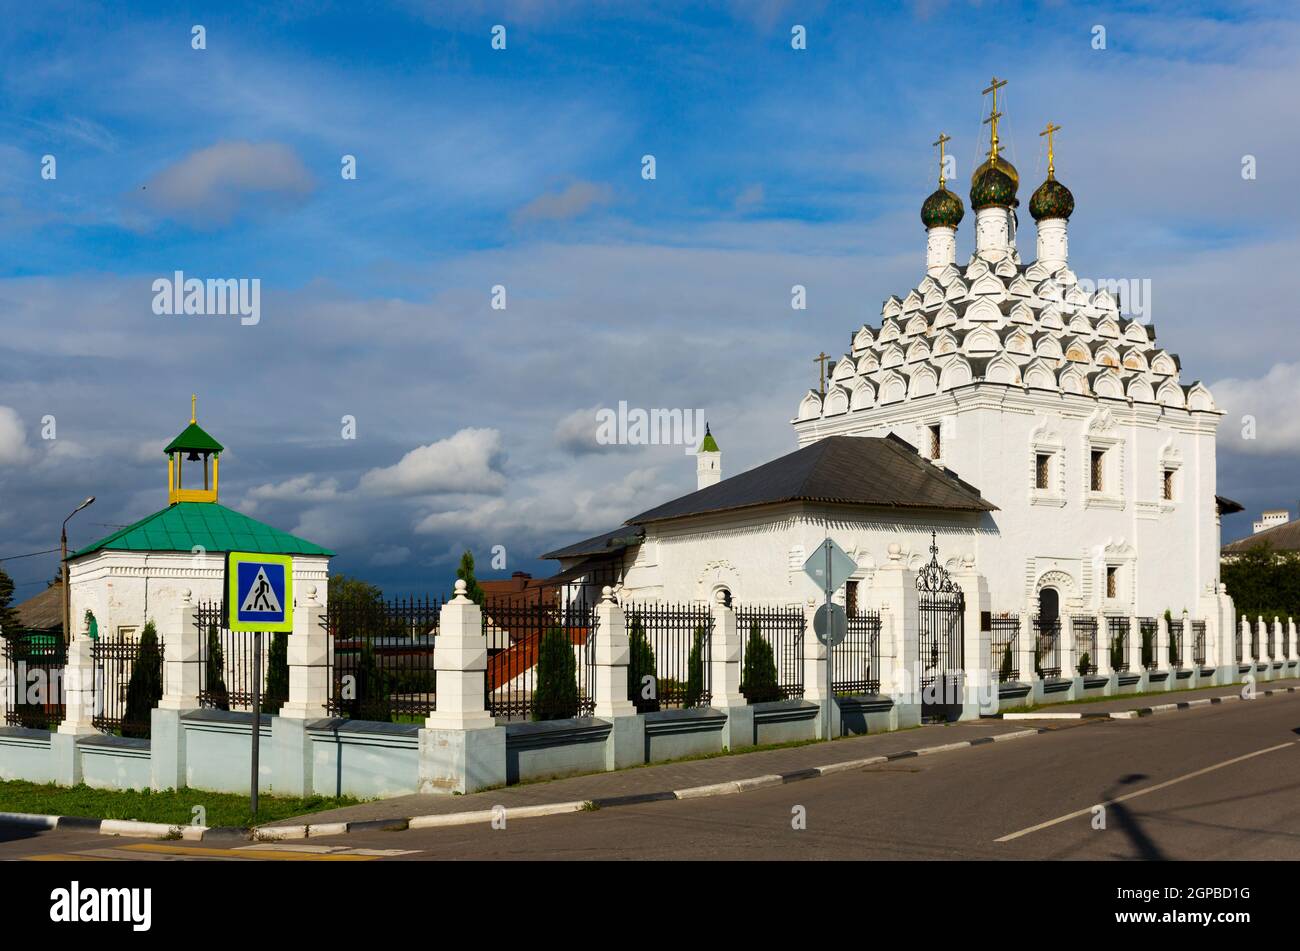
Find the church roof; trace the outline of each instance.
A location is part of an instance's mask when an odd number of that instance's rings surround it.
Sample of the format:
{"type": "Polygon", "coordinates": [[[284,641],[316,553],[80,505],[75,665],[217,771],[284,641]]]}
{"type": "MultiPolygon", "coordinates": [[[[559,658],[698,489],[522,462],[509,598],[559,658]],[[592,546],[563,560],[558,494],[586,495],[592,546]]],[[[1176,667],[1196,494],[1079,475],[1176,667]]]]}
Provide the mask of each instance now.
{"type": "Polygon", "coordinates": [[[982,498],[978,490],[920,456],[912,446],[892,434],[886,437],[830,436],[770,462],[664,504],[628,519],[629,526],[764,505],[798,501],[876,507],[895,507],[980,512],[996,510],[996,506],[982,498]]]}
{"type": "Polygon", "coordinates": [[[169,453],[176,451],[222,452],[224,448],[219,442],[204,430],[196,422],[192,422],[164,448],[163,453],[169,453]]]}
{"type": "Polygon", "coordinates": [[[177,502],[70,555],[70,559],[102,550],[192,552],[197,546],[209,553],[244,551],[259,553],[317,555],[332,556],[334,552],[213,502],[177,502]]]}
{"type": "Polygon", "coordinates": [[[633,545],[640,544],[644,537],[644,530],[638,527],[630,527],[625,525],[614,530],[572,544],[540,556],[543,560],[585,557],[615,553],[633,545]]]}

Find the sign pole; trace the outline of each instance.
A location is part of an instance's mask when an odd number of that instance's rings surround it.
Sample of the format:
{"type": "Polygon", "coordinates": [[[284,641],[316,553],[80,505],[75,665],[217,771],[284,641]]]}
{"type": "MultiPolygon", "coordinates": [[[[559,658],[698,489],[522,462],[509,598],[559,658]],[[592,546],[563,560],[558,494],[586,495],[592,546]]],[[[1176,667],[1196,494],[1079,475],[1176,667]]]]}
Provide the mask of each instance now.
{"type": "Polygon", "coordinates": [[[258,809],[258,786],[260,739],[260,723],[261,705],[260,701],[261,681],[262,631],[254,631],[254,638],[252,716],[251,749],[251,790],[250,794],[251,814],[255,820],[258,809]]]}
{"type": "MultiPolygon", "coordinates": [[[[826,741],[831,741],[831,705],[834,701],[832,690],[833,679],[832,668],[834,646],[828,637],[826,664],[826,704],[824,716],[824,736],[826,741]]],[[[827,581],[826,588],[826,610],[829,623],[831,612],[831,593],[834,589],[831,573],[831,545],[828,537],[825,544],[827,581]]]]}

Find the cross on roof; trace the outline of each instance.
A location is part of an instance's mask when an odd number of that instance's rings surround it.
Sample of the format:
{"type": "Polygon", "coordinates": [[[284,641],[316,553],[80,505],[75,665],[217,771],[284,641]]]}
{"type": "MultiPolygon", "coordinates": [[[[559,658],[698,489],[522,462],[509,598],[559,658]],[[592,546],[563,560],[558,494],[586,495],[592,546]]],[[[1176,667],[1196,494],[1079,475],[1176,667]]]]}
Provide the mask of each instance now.
{"type": "Polygon", "coordinates": [[[931,145],[939,147],[939,166],[940,170],[939,179],[939,185],[940,189],[945,188],[946,180],[944,173],[944,168],[945,144],[951,140],[951,137],[941,132],[938,139],[931,145]]]}
{"type": "Polygon", "coordinates": [[[1047,177],[1050,179],[1054,178],[1054,133],[1061,130],[1062,127],[1054,124],[1049,121],[1045,129],[1038,134],[1041,136],[1046,136],[1048,140],[1048,166],[1047,177]]]}
{"type": "Polygon", "coordinates": [[[995,161],[1000,151],[998,143],[998,120],[1003,116],[997,109],[997,90],[1007,85],[1007,80],[998,80],[996,76],[993,76],[989,87],[982,91],[985,95],[992,94],[992,99],[990,116],[981,124],[991,124],[990,153],[990,158],[995,161]]]}

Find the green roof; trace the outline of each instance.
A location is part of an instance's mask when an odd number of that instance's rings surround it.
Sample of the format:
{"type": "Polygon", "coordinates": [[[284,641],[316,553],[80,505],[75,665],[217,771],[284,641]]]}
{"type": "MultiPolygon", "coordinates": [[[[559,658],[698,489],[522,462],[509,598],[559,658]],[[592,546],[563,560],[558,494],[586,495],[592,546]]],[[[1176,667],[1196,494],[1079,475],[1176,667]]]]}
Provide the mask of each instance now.
{"type": "Polygon", "coordinates": [[[697,452],[718,452],[720,451],[716,442],[709,429],[706,423],[706,433],[697,452]]]}
{"type": "Polygon", "coordinates": [[[102,550],[191,552],[198,545],[208,552],[244,551],[267,554],[334,555],[332,551],[277,529],[216,503],[204,502],[177,502],[76,552],[71,559],[102,550]]]}
{"type": "Polygon", "coordinates": [[[163,449],[164,453],[170,453],[174,451],[188,451],[221,452],[225,448],[196,423],[192,422],[163,449]]]}

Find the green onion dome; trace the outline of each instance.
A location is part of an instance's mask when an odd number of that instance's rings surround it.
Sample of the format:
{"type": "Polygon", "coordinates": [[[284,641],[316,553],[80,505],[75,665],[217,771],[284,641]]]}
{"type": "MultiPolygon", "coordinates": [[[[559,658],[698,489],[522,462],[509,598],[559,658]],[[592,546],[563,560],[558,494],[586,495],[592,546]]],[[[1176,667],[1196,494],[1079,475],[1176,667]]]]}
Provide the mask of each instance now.
{"type": "Polygon", "coordinates": [[[940,187],[924,201],[921,211],[921,220],[926,228],[945,227],[956,228],[964,216],[964,207],[959,197],[945,187],[940,187]]]}
{"type": "Polygon", "coordinates": [[[1030,214],[1036,221],[1055,218],[1068,219],[1074,210],[1074,198],[1069,189],[1053,177],[1048,177],[1032,195],[1029,205],[1030,214]]]}
{"type": "Polygon", "coordinates": [[[972,209],[976,211],[992,206],[1015,207],[1018,203],[1016,198],[1017,182],[1004,168],[1006,163],[1000,161],[996,164],[990,164],[973,180],[970,195],[972,209]]]}

